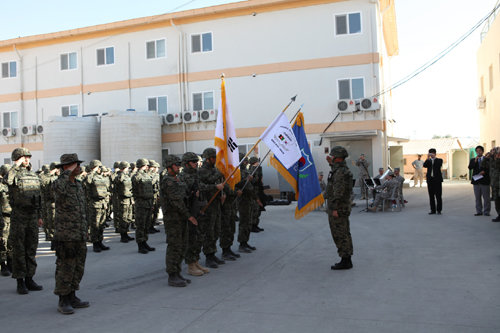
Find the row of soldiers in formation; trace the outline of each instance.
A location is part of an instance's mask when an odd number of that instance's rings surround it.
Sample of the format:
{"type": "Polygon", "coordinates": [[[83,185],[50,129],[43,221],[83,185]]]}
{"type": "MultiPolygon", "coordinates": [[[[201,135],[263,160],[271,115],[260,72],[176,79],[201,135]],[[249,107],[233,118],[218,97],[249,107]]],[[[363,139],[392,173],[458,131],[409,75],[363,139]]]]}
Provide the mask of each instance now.
{"type": "MultiPolygon", "coordinates": [[[[82,190],[81,196],[69,186],[60,191],[59,200],[57,182],[69,176],[63,172],[70,162],[79,165],[84,161],[75,160],[76,154],[66,154],[61,157],[61,163],[43,167],[38,176],[32,171],[30,162],[31,154],[26,148],[16,148],[12,154],[13,166],[3,165],[0,169],[0,200],[2,212],[2,235],[0,248],[2,275],[11,275],[18,281],[17,292],[24,295],[30,290],[42,290],[33,280],[36,268],[35,256],[38,243],[38,227],[43,225],[46,236],[59,259],[67,258],[70,252],[73,260],[77,251],[58,251],[60,243],[82,238],[87,241],[89,235],[95,253],[110,249],[103,244],[103,231],[112,211],[115,230],[120,233],[122,242],[133,240],[128,234],[131,224],[135,222],[135,237],[139,253],[146,254],[156,249],[148,245],[148,232],[152,232],[160,206],[163,212],[167,243],[166,265],[170,286],[184,286],[191,282],[180,274],[183,259],[188,265],[188,274],[199,276],[208,273],[210,268],[216,268],[227,260],[234,260],[241,256],[232,251],[238,210],[240,223],[238,235],[239,252],[250,253],[257,249],[248,243],[251,231],[262,231],[258,226],[262,203],[257,195],[262,189],[262,171],[256,157],[243,161],[241,167],[241,181],[234,190],[224,184],[224,178],[215,165],[217,152],[212,148],[205,149],[201,166],[199,156],[194,153],[185,153],[181,159],[170,154],[164,161],[164,169],[160,175],[158,162],[138,158],[134,166],[124,161],[115,163],[113,173],[97,160],[91,161],[84,172],[80,172],[75,178],[82,190]],[[83,227],[60,222],[58,227],[58,221],[80,221],[83,227]],[[218,239],[222,250],[222,258],[216,257],[218,239]],[[205,267],[199,263],[202,250],[206,258],[205,267]],[[78,219],[67,217],[76,214],[84,218],[78,219]],[[211,197],[216,199],[206,207],[211,197]],[[74,160],[63,162],[63,157],[74,160]],[[64,210],[64,206],[74,207],[64,210]]],[[[60,300],[60,305],[79,304],[75,300],[75,287],[80,281],[69,283],[62,280],[58,285],[56,269],[56,294],[67,298],[60,300]],[[66,284],[65,289],[59,286],[66,284]]],[[[85,259],[79,260],[80,268],[82,277],[85,259]]],[[[61,263],[56,266],[63,272],[65,265],[61,263]]]]}

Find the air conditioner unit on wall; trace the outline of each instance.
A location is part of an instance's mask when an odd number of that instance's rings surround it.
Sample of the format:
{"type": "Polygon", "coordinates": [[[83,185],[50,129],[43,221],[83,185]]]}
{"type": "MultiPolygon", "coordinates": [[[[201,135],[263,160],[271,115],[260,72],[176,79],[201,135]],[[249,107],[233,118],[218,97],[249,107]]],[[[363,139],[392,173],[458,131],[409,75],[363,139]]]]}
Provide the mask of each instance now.
{"type": "Polygon", "coordinates": [[[36,128],[36,133],[39,134],[43,134],[44,129],[43,125],[37,125],[36,128]]]}
{"type": "Polygon", "coordinates": [[[216,110],[203,110],[201,111],[200,112],[200,119],[202,122],[215,121],[217,116],[216,110]]]}
{"type": "Polygon", "coordinates": [[[3,128],[2,133],[3,136],[6,137],[12,137],[16,135],[16,129],[12,128],[3,128]]]}
{"type": "Polygon", "coordinates": [[[479,97],[477,101],[477,108],[480,109],[484,109],[486,105],[486,99],[483,95],[483,97],[479,97]]]}
{"type": "Polygon", "coordinates": [[[365,111],[375,111],[380,109],[380,104],[377,97],[371,97],[369,98],[363,98],[360,102],[360,110],[365,111]]]}
{"type": "Polygon", "coordinates": [[[179,124],[182,122],[182,118],[180,113],[167,113],[167,114],[163,116],[163,123],[166,125],[170,125],[179,124]]]}
{"type": "Polygon", "coordinates": [[[26,125],[22,127],[21,132],[23,136],[26,136],[33,135],[37,134],[37,126],[35,125],[26,125]]]}
{"type": "Polygon", "coordinates": [[[351,112],[351,113],[356,111],[356,102],[353,100],[347,99],[337,100],[337,111],[340,112],[344,112],[346,113],[351,112]]]}
{"type": "Polygon", "coordinates": [[[184,111],[183,114],[183,119],[184,123],[191,123],[198,122],[199,120],[199,111],[184,111]]]}

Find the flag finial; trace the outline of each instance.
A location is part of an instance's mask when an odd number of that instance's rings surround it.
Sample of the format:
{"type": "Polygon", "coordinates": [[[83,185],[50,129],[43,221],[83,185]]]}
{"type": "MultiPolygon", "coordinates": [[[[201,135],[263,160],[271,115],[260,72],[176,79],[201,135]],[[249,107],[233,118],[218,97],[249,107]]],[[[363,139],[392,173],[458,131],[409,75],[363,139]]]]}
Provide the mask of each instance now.
{"type": "Polygon", "coordinates": [[[225,78],[225,74],[223,72],[220,77],[221,77],[221,79],[225,78]]]}

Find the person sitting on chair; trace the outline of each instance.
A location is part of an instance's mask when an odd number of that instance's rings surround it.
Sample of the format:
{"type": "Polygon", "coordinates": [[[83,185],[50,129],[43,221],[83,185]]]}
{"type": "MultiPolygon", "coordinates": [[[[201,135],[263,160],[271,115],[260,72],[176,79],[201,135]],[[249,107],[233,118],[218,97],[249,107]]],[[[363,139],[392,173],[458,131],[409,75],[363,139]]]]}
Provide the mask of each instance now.
{"type": "Polygon", "coordinates": [[[375,200],[372,207],[368,208],[369,211],[376,212],[378,207],[382,200],[392,199],[396,199],[398,197],[398,193],[399,181],[394,178],[394,172],[389,172],[386,177],[386,181],[382,185],[375,187],[379,192],[376,196],[375,200]]]}
{"type": "Polygon", "coordinates": [[[407,202],[408,201],[404,200],[403,191],[403,186],[405,179],[404,177],[400,175],[400,168],[395,168],[394,171],[394,178],[399,181],[398,195],[402,203],[402,204],[404,208],[404,204],[407,203],[407,202]]]}

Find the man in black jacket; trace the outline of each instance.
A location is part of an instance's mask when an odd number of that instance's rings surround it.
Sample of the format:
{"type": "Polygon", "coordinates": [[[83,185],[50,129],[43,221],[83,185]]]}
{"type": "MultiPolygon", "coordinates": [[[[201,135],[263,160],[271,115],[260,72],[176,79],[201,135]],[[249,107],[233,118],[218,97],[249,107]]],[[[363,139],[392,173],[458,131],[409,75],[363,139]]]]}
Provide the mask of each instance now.
{"type": "Polygon", "coordinates": [[[436,157],[436,149],[432,148],[429,151],[428,158],[424,163],[423,167],[427,168],[426,178],[427,184],[430,203],[430,207],[431,211],[429,213],[430,215],[435,214],[441,215],[442,207],[442,184],[443,180],[441,170],[443,160],[436,157]]]}
{"type": "Polygon", "coordinates": [[[472,179],[471,183],[473,184],[475,198],[475,202],[476,212],[473,216],[480,216],[484,214],[486,216],[490,216],[491,203],[490,200],[490,188],[489,165],[489,160],[484,155],[483,157],[484,149],[482,146],[477,146],[475,149],[477,156],[470,160],[468,168],[472,171],[472,179]]]}

